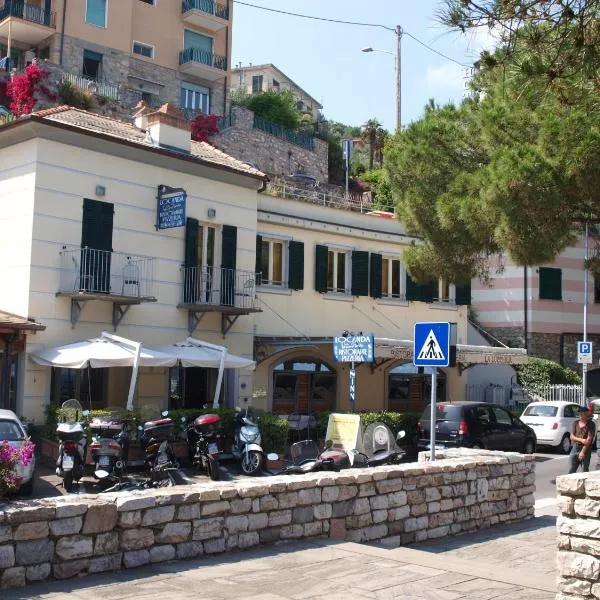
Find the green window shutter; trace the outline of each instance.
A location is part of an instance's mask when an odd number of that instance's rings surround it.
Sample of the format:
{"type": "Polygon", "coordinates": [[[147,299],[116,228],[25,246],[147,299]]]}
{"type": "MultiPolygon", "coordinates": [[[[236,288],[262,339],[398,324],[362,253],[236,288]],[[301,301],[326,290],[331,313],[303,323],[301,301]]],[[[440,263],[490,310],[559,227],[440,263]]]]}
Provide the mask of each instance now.
{"type": "Polygon", "coordinates": [[[304,290],[304,243],[299,241],[290,241],[288,251],[288,287],[293,290],[304,290]]]}
{"type": "Polygon", "coordinates": [[[196,219],[187,217],[186,221],[185,240],[185,267],[188,268],[197,266],[197,251],[198,241],[199,221],[196,219]]]}
{"type": "Polygon", "coordinates": [[[437,281],[432,281],[422,284],[420,284],[411,278],[407,272],[406,277],[406,299],[409,301],[418,301],[431,303],[437,295],[437,281]]]}
{"type": "Polygon", "coordinates": [[[368,296],[369,292],[369,253],[365,251],[353,251],[352,254],[351,277],[351,294],[354,296],[368,296]]]}
{"type": "Polygon", "coordinates": [[[465,284],[456,285],[455,292],[455,301],[456,305],[471,305],[471,282],[469,282],[465,284]]]}
{"type": "MultiPolygon", "coordinates": [[[[255,274],[260,274],[262,265],[262,236],[257,234],[256,239],[256,249],[255,270],[255,274]]],[[[260,285],[261,276],[257,275],[258,279],[257,281],[260,285]]]]}
{"type": "Polygon", "coordinates": [[[421,301],[429,303],[432,303],[437,296],[437,281],[433,280],[421,285],[420,287],[421,289],[421,301]]]}
{"type": "Polygon", "coordinates": [[[406,273],[406,297],[407,301],[417,301],[421,300],[421,290],[419,284],[412,279],[408,273],[406,273]]]}
{"type": "Polygon", "coordinates": [[[382,298],[382,255],[374,253],[371,253],[370,258],[370,296],[373,298],[382,298]]]}
{"type": "Polygon", "coordinates": [[[222,268],[236,269],[237,245],[237,227],[228,225],[223,225],[222,230],[222,259],[221,264],[222,268]]]}
{"type": "Polygon", "coordinates": [[[598,304],[599,302],[600,304],[600,278],[594,277],[594,303],[598,304]]]}
{"type": "Polygon", "coordinates": [[[562,300],[562,270],[557,268],[539,267],[539,299],[556,300],[562,300]]]}
{"type": "Polygon", "coordinates": [[[328,257],[328,247],[323,245],[316,245],[315,252],[315,291],[322,293],[326,293],[327,291],[328,257]]]}

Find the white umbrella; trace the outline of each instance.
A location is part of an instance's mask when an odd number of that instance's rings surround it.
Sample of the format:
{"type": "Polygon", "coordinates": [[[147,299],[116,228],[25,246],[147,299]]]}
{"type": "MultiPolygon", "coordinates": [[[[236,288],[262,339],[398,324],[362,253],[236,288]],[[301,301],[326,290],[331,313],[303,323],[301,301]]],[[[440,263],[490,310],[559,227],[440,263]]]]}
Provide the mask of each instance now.
{"type": "Polygon", "coordinates": [[[103,331],[100,337],[48,349],[30,355],[33,361],[44,366],[58,367],[74,369],[82,369],[88,366],[95,368],[122,367],[133,367],[127,407],[130,411],[133,406],[133,399],[139,366],[160,367],[167,367],[174,366],[177,361],[175,357],[142,347],[141,343],[116,336],[103,331]]]}
{"type": "Polygon", "coordinates": [[[224,368],[243,369],[254,369],[255,361],[231,354],[229,354],[226,347],[213,344],[193,338],[189,337],[184,341],[159,348],[158,352],[170,355],[176,359],[182,367],[194,367],[217,368],[218,374],[213,405],[214,409],[218,407],[219,397],[224,368]]]}

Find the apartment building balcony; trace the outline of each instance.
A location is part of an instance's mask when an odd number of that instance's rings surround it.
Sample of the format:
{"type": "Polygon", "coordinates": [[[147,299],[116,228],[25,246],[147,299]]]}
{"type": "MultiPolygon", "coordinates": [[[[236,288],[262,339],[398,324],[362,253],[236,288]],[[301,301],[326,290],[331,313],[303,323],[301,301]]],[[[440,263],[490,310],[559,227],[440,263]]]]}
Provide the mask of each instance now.
{"type": "Polygon", "coordinates": [[[179,57],[180,71],[187,74],[210,81],[216,81],[225,77],[227,73],[228,65],[227,57],[212,53],[197,47],[189,47],[180,52],[179,57]]]}
{"type": "Polygon", "coordinates": [[[227,333],[239,316],[261,311],[257,304],[256,293],[256,283],[258,275],[251,271],[214,267],[202,266],[204,267],[182,267],[182,297],[178,308],[188,310],[188,329],[191,335],[205,314],[211,312],[221,313],[222,328],[223,336],[227,333]]]}
{"type": "Polygon", "coordinates": [[[151,257],[138,256],[131,254],[71,246],[64,246],[60,252],[60,276],[58,297],[66,297],[71,299],[71,320],[73,327],[77,323],[86,301],[104,301],[113,303],[113,325],[115,329],[131,306],[147,302],[157,302],[154,294],[155,276],[155,259],[151,257]]]}
{"type": "Polygon", "coordinates": [[[229,4],[228,0],[224,2],[217,2],[214,0],[184,0],[182,4],[182,11],[184,22],[215,32],[224,28],[228,25],[229,19],[229,4]]]}
{"type": "Polygon", "coordinates": [[[0,9],[0,37],[9,38],[9,31],[12,40],[32,45],[37,45],[55,32],[55,12],[34,4],[30,4],[19,0],[4,0],[4,4],[0,9]]]}

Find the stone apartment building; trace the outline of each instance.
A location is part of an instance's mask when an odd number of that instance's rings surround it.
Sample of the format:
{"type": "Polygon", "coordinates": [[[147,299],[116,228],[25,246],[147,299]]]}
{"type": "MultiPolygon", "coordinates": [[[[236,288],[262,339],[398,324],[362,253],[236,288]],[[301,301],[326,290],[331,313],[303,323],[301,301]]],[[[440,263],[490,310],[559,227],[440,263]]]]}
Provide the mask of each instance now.
{"type": "Polygon", "coordinates": [[[225,114],[230,67],[232,24],[233,13],[231,0],[50,0],[0,1],[0,60],[10,52],[12,67],[23,68],[35,57],[48,60],[61,66],[72,75],[118,86],[119,90],[133,90],[134,99],[143,99],[150,104],[166,101],[190,109],[198,109],[211,114],[225,114]]]}

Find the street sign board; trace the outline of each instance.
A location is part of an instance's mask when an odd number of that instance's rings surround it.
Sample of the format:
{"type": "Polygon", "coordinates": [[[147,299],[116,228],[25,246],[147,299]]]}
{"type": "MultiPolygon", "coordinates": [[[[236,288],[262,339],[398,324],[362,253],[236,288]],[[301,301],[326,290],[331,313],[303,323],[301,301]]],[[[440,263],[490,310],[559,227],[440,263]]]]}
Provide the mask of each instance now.
{"type": "Polygon", "coordinates": [[[414,342],[413,363],[415,366],[428,367],[447,367],[450,363],[450,352],[451,324],[447,322],[423,322],[414,324],[414,342]]]}
{"type": "Polygon", "coordinates": [[[592,342],[585,341],[578,341],[577,346],[577,362],[580,364],[592,364],[593,360],[592,342]]]}
{"type": "Polygon", "coordinates": [[[334,337],[334,355],[337,362],[373,362],[374,358],[374,335],[356,335],[352,336],[340,336],[334,337]]]}
{"type": "Polygon", "coordinates": [[[349,384],[350,398],[353,407],[355,406],[356,394],[356,369],[351,367],[350,372],[349,384]]]}
{"type": "Polygon", "coordinates": [[[159,230],[180,227],[184,227],[186,222],[186,203],[187,195],[185,190],[181,188],[174,188],[164,185],[158,186],[157,205],[157,218],[155,228],[159,230]]]}

